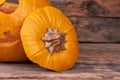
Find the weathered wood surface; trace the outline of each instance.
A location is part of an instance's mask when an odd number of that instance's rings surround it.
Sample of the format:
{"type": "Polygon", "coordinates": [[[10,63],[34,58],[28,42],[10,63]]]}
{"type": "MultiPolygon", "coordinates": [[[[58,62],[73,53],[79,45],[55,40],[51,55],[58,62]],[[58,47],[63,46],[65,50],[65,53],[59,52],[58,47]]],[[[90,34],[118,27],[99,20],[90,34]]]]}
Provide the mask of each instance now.
{"type": "Polygon", "coordinates": [[[17,80],[18,79],[24,80],[25,79],[43,80],[120,80],[120,65],[98,65],[82,64],[76,64],[73,69],[72,69],[65,71],[57,73],[58,72],[54,72],[47,70],[43,69],[36,65],[31,63],[21,64],[23,63],[18,64],[14,63],[9,64],[7,63],[0,63],[0,79],[7,79],[5,80],[12,79],[10,80],[15,79],[17,80]]]}
{"type": "Polygon", "coordinates": [[[120,64],[120,44],[101,44],[87,43],[82,44],[81,42],[80,47],[79,58],[78,62],[88,64],[120,64]]]}
{"type": "Polygon", "coordinates": [[[114,19],[110,18],[112,19],[106,18],[78,18],[72,17],[70,18],[75,25],[76,27],[77,32],[79,37],[79,41],[84,42],[120,42],[120,19],[114,19]]]}
{"type": "Polygon", "coordinates": [[[72,16],[87,17],[120,17],[120,0],[51,0],[54,6],[58,7],[59,8],[64,11],[64,13],[68,15],[68,16],[72,16]]]}
{"type": "MultiPolygon", "coordinates": [[[[94,16],[101,17],[120,17],[120,0],[49,0],[53,3],[52,4],[65,12],[66,15],[67,13],[67,16],[78,16],[87,17],[85,16],[90,17],[96,17],[94,16]]],[[[11,2],[18,3],[18,0],[6,0],[7,2],[11,2]]]]}
{"type": "Polygon", "coordinates": [[[120,0],[51,0],[53,5],[57,7],[63,11],[71,20],[74,25],[75,27],[76,25],[77,32],[79,37],[79,41],[84,42],[120,42],[120,0]]]}
{"type": "Polygon", "coordinates": [[[80,52],[79,56],[80,56],[77,62],[73,68],[72,69],[60,72],[59,73],[44,69],[35,64],[29,62],[27,63],[0,63],[0,79],[6,80],[10,79],[12,80],[12,79],[16,80],[20,79],[22,80],[26,79],[43,80],[120,80],[120,44],[89,44],[84,43],[80,44],[80,52]]]}

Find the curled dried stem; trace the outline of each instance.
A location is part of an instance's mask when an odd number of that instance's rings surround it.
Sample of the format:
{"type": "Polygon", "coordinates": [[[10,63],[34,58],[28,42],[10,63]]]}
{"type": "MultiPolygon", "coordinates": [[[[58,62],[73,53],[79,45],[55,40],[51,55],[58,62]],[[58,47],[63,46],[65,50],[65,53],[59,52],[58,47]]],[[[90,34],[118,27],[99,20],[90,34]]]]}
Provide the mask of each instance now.
{"type": "Polygon", "coordinates": [[[52,55],[54,52],[60,52],[61,50],[65,50],[64,44],[65,42],[65,33],[63,33],[59,32],[57,28],[53,29],[52,28],[48,28],[47,31],[42,39],[44,41],[45,45],[45,46],[52,55]]]}

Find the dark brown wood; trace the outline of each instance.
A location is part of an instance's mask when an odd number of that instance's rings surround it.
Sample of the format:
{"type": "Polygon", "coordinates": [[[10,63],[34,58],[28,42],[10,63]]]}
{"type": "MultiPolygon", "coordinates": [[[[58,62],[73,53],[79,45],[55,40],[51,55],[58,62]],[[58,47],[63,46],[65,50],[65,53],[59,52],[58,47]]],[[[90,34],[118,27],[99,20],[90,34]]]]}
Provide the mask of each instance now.
{"type": "Polygon", "coordinates": [[[60,9],[69,17],[76,28],[80,43],[81,42],[120,42],[120,17],[120,0],[51,0],[53,5],[59,8],[60,9]]]}
{"type": "MultiPolygon", "coordinates": [[[[120,0],[51,0],[52,4],[60,9],[66,13],[64,14],[67,14],[69,16],[83,16],[81,17],[85,16],[94,17],[92,16],[96,17],[94,16],[105,17],[120,17],[120,0]]],[[[6,0],[7,2],[11,2],[18,3],[18,0],[6,0]]]]}
{"type": "Polygon", "coordinates": [[[120,19],[106,18],[80,18],[70,17],[70,18],[72,22],[76,28],[78,34],[79,40],[79,41],[84,42],[120,42],[120,19]]]}
{"type": "Polygon", "coordinates": [[[78,16],[87,17],[85,16],[90,17],[97,17],[95,16],[100,17],[120,17],[120,0],[51,0],[53,5],[57,7],[63,11],[64,11],[64,13],[68,16],[78,16]]]}
{"type": "Polygon", "coordinates": [[[20,79],[22,80],[26,79],[43,80],[77,80],[120,80],[120,44],[93,44],[81,43],[80,46],[80,51],[79,58],[77,62],[73,68],[65,71],[59,72],[55,72],[48,70],[44,69],[37,65],[29,62],[27,63],[0,63],[0,79],[5,79],[5,80],[9,79],[13,80],[12,79],[16,80],[20,79]]]}

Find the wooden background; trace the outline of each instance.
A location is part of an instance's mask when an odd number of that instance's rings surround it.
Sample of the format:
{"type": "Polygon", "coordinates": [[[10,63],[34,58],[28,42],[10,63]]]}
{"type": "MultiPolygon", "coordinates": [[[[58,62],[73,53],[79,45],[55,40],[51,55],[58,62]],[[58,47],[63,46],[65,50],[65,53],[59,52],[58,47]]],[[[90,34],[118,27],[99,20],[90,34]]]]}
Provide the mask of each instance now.
{"type": "MultiPolygon", "coordinates": [[[[70,18],[76,29],[79,37],[79,41],[82,42],[120,42],[120,0],[88,0],[51,0],[51,1],[53,5],[54,6],[60,9],[70,18]]],[[[7,0],[8,2],[12,2],[10,1],[17,3],[18,0],[7,0]]]]}
{"type": "Polygon", "coordinates": [[[88,0],[51,0],[54,6],[58,7],[60,9],[71,19],[77,30],[79,38],[79,41],[84,42],[120,42],[120,0],[88,0]]]}
{"type": "MultiPolygon", "coordinates": [[[[33,79],[38,80],[36,79],[54,80],[52,79],[59,80],[120,80],[120,0],[51,0],[52,4],[56,7],[60,9],[67,15],[74,25],[76,29],[79,39],[80,47],[79,58],[76,64],[72,69],[58,73],[49,71],[39,67],[40,66],[30,63],[0,63],[0,79],[33,79]]],[[[13,2],[17,3],[17,0],[6,0],[9,2],[13,2]]]]}

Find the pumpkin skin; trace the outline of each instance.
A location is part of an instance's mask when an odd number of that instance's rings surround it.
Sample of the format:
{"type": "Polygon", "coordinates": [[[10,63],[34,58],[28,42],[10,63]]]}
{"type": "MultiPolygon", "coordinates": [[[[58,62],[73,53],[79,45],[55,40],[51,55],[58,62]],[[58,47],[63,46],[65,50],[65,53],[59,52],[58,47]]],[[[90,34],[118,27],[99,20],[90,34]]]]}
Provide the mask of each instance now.
{"type": "Polygon", "coordinates": [[[0,6],[0,10],[1,12],[9,14],[13,12],[17,9],[18,5],[19,4],[5,2],[5,3],[0,6]]]}
{"type": "Polygon", "coordinates": [[[5,4],[3,3],[7,0],[0,0],[0,5],[5,4]]]}
{"type": "Polygon", "coordinates": [[[70,68],[72,68],[76,61],[78,57],[78,40],[76,32],[72,24],[69,20],[59,9],[49,6],[45,7],[41,9],[38,9],[34,11],[28,16],[24,22],[24,23],[21,30],[21,37],[24,49],[25,49],[26,54],[31,61],[38,64],[39,65],[44,68],[56,71],[61,71],[66,70],[70,68]],[[64,44],[65,50],[61,50],[60,52],[55,52],[51,54],[48,50],[49,49],[46,49],[44,41],[42,39],[44,36],[48,28],[56,29],[54,28],[56,28],[61,32],[66,34],[65,42],[64,44]]]}
{"type": "Polygon", "coordinates": [[[1,50],[0,55],[1,55],[0,58],[0,62],[21,62],[28,61],[28,59],[25,54],[24,51],[20,37],[20,31],[24,20],[27,15],[28,15],[34,10],[38,8],[44,7],[48,5],[51,5],[49,1],[50,0],[19,0],[19,5],[17,9],[13,12],[9,14],[7,12],[5,13],[1,11],[0,12],[0,52],[1,50]]]}

